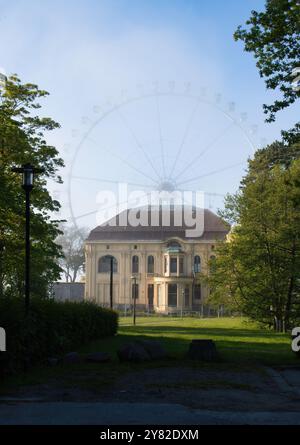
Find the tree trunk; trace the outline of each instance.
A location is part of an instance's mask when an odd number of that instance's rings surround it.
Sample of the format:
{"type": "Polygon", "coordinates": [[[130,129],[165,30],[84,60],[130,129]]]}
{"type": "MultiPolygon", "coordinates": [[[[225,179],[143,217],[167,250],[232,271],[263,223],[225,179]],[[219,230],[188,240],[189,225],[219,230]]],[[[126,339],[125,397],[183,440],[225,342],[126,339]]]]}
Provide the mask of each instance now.
{"type": "Polygon", "coordinates": [[[294,276],[295,256],[296,251],[295,247],[295,243],[294,242],[292,249],[292,258],[291,271],[291,275],[289,280],[289,284],[287,297],[287,301],[285,310],[284,323],[284,331],[285,333],[288,328],[289,330],[290,318],[290,314],[292,303],[292,298],[295,281],[294,276]]]}
{"type": "Polygon", "coordinates": [[[71,280],[72,284],[73,283],[76,281],[78,269],[74,269],[73,272],[73,276],[71,280]]]}

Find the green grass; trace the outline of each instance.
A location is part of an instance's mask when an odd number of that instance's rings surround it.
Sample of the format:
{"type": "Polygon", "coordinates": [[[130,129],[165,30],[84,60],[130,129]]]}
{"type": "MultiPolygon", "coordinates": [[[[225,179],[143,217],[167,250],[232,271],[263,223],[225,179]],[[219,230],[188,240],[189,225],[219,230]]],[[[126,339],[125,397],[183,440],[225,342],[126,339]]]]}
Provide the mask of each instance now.
{"type": "Polygon", "coordinates": [[[273,331],[261,328],[256,323],[250,322],[244,318],[214,318],[206,319],[192,318],[142,317],[137,319],[137,325],[133,327],[131,319],[122,317],[120,323],[118,337],[112,340],[116,343],[122,343],[124,339],[128,340],[136,338],[140,338],[151,337],[162,341],[171,355],[177,358],[182,358],[186,354],[189,344],[192,339],[203,339],[208,338],[214,340],[224,362],[249,362],[268,365],[292,364],[300,362],[291,350],[291,340],[289,334],[276,333],[273,331]]]}
{"type": "Polygon", "coordinates": [[[290,336],[261,328],[256,324],[241,318],[213,318],[209,319],[191,318],[177,318],[153,316],[137,318],[137,325],[133,326],[131,318],[120,317],[118,334],[113,337],[93,342],[78,349],[81,353],[97,351],[105,351],[110,353],[113,359],[110,363],[100,365],[83,363],[79,365],[59,366],[52,368],[40,366],[32,370],[27,375],[21,375],[10,378],[0,387],[0,392],[22,385],[40,383],[53,379],[59,381],[64,385],[98,390],[113,382],[117,377],[132,371],[150,367],[187,366],[236,370],[237,372],[244,368],[259,369],[261,365],[285,365],[300,364],[299,358],[291,350],[291,343],[290,336]],[[147,362],[140,364],[119,363],[117,357],[117,349],[123,344],[136,339],[152,338],[159,340],[164,344],[172,359],[156,362],[147,362]],[[186,356],[191,339],[214,339],[222,361],[216,363],[200,363],[189,361],[186,356]]]}

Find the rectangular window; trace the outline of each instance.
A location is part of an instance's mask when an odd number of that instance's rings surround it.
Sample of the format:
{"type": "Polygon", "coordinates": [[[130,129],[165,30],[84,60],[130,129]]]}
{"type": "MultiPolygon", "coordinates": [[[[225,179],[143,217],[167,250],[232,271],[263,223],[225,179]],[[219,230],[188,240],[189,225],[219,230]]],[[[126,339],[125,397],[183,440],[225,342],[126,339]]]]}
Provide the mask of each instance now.
{"type": "Polygon", "coordinates": [[[170,263],[170,273],[177,273],[177,259],[176,257],[172,258],[171,256],[170,263]]]}
{"type": "Polygon", "coordinates": [[[147,272],[149,274],[154,274],[154,258],[151,254],[149,257],[148,255],[147,272]]]}
{"type": "Polygon", "coordinates": [[[194,290],[194,299],[197,300],[201,300],[201,284],[196,284],[194,290]]]}
{"type": "Polygon", "coordinates": [[[154,292],[154,285],[152,284],[148,284],[148,305],[151,310],[153,308],[154,292]]]}
{"type": "Polygon", "coordinates": [[[138,273],[139,271],[139,260],[138,255],[137,257],[136,255],[132,257],[132,273],[138,273]]]}
{"type": "Polygon", "coordinates": [[[167,265],[168,267],[167,261],[167,257],[165,257],[164,260],[164,273],[167,274],[167,265]]]}
{"type": "Polygon", "coordinates": [[[177,307],[177,284],[168,284],[168,306],[171,307],[177,307]]]}
{"type": "Polygon", "coordinates": [[[183,274],[183,261],[184,261],[183,257],[180,257],[179,260],[179,273],[182,274],[183,274]]]}
{"type": "Polygon", "coordinates": [[[139,297],[139,287],[138,283],[134,284],[136,283],[132,283],[132,298],[134,298],[138,299],[139,297]]]}

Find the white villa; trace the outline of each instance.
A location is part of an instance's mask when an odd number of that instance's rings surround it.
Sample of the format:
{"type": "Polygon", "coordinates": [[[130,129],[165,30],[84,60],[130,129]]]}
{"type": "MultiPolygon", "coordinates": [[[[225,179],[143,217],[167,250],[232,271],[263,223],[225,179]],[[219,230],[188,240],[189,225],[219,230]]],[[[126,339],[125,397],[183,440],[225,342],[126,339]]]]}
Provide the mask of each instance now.
{"type": "Polygon", "coordinates": [[[162,222],[162,212],[161,207],[151,214],[151,209],[140,208],[140,212],[147,212],[147,216],[150,220],[154,213],[159,224],[146,226],[118,225],[127,215],[122,212],[115,218],[116,225],[102,224],[91,231],[85,244],[86,258],[86,272],[85,299],[95,301],[100,305],[109,307],[112,292],[113,307],[120,309],[132,307],[134,294],[136,298],[136,304],[138,308],[165,313],[177,312],[181,310],[199,310],[200,305],[204,303],[209,291],[199,280],[200,274],[207,271],[208,261],[214,254],[215,243],[225,238],[229,229],[220,218],[208,209],[202,210],[203,214],[204,230],[200,237],[186,237],[186,231],[189,227],[184,224],[179,226],[174,223],[178,210],[171,209],[170,216],[170,224],[166,227],[162,222]]]}

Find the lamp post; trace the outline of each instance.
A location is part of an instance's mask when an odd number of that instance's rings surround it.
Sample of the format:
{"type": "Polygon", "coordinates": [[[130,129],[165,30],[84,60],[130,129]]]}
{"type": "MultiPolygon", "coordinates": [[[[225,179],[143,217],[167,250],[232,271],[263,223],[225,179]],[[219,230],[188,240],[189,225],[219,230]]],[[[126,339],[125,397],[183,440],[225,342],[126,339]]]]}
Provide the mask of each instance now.
{"type": "Polygon", "coordinates": [[[28,163],[19,168],[17,167],[12,168],[12,172],[18,173],[22,173],[22,187],[25,192],[25,217],[26,221],[25,232],[25,309],[26,315],[28,314],[30,301],[30,192],[32,191],[34,184],[34,175],[37,173],[41,173],[45,171],[34,167],[28,163]]]}
{"type": "Polygon", "coordinates": [[[131,278],[133,282],[133,314],[133,325],[136,325],[136,292],[137,288],[136,277],[134,274],[131,278]]]}
{"type": "Polygon", "coordinates": [[[113,274],[114,258],[112,255],[110,258],[110,309],[113,309],[113,274]]]}

